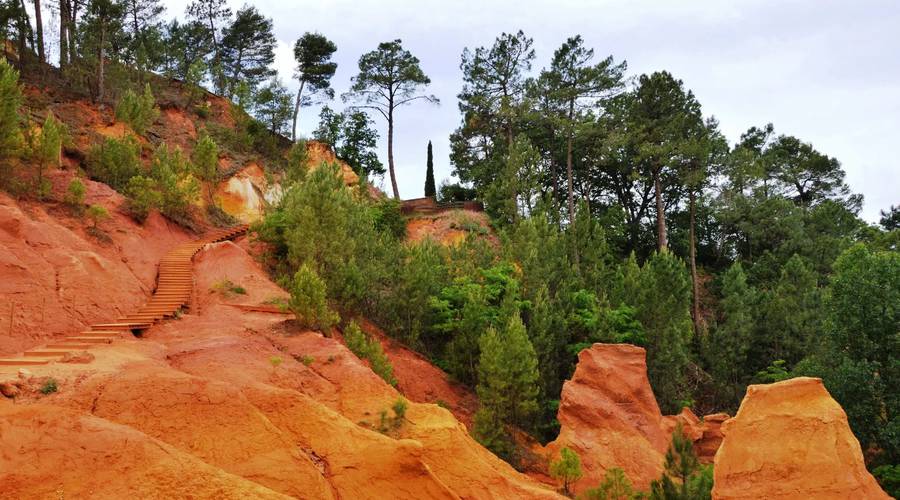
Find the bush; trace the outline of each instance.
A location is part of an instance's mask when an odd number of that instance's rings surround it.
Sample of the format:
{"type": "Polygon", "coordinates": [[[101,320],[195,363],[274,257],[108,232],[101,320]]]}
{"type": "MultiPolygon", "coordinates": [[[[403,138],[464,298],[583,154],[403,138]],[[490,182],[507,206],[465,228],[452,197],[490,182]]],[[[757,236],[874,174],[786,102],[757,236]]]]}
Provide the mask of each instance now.
{"type": "Polygon", "coordinates": [[[137,134],[142,135],[146,130],[156,119],[159,115],[159,111],[155,108],[155,100],[149,84],[147,84],[142,95],[138,95],[133,91],[129,89],[124,93],[116,107],[115,114],[117,120],[128,123],[137,134]]]}
{"type": "Polygon", "coordinates": [[[596,488],[589,489],[579,496],[579,500],[631,500],[634,496],[634,490],[623,470],[617,467],[614,467],[607,470],[601,484],[596,488]]]}
{"type": "Polygon", "coordinates": [[[289,302],[289,308],[293,311],[300,326],[304,328],[315,328],[328,335],[331,327],[339,320],[338,315],[329,308],[327,303],[325,283],[311,267],[305,264],[294,274],[291,290],[291,298],[289,302]]]}
{"type": "Polygon", "coordinates": [[[247,293],[245,288],[232,282],[230,279],[223,279],[218,281],[213,285],[212,290],[216,291],[223,295],[226,298],[230,298],[236,295],[244,295],[247,293]]]}
{"type": "Polygon", "coordinates": [[[58,384],[56,380],[52,378],[48,378],[44,383],[39,390],[42,394],[47,395],[54,393],[58,391],[58,384]]]}
{"type": "Polygon", "coordinates": [[[566,495],[571,495],[570,485],[579,479],[583,476],[579,455],[568,448],[562,448],[560,451],[560,459],[550,463],[550,471],[552,478],[563,480],[563,490],[566,495]]]}
{"type": "Polygon", "coordinates": [[[86,190],[84,185],[79,178],[73,178],[68,185],[64,199],[65,203],[75,210],[79,212],[83,210],[83,206],[86,190]]]}
{"type": "Polygon", "coordinates": [[[218,146],[212,138],[204,133],[198,140],[194,147],[191,158],[194,166],[194,171],[199,178],[206,181],[213,181],[217,179],[218,175],[218,157],[219,153],[218,146]]]}
{"type": "Polygon", "coordinates": [[[873,474],[883,489],[891,496],[895,498],[900,498],[900,465],[884,465],[874,468],[873,474]]]}
{"type": "Polygon", "coordinates": [[[358,358],[368,361],[371,369],[386,382],[395,387],[397,382],[393,375],[393,367],[383,350],[381,343],[376,339],[368,338],[362,331],[355,321],[351,321],[344,331],[344,338],[347,346],[358,358]]]}
{"type": "Polygon", "coordinates": [[[165,145],[161,145],[155,152],[151,164],[151,175],[156,181],[160,196],[160,211],[171,218],[179,219],[190,216],[190,207],[198,198],[200,191],[200,187],[196,179],[191,173],[191,165],[185,158],[180,148],[170,149],[165,145]]]}
{"type": "Polygon", "coordinates": [[[47,169],[58,168],[60,163],[62,145],[67,134],[66,126],[58,121],[52,113],[48,112],[47,117],[40,130],[35,136],[30,136],[31,159],[36,163],[37,169],[34,185],[39,197],[44,198],[49,193],[50,185],[45,183],[44,174],[47,169]]]}
{"type": "Polygon", "coordinates": [[[131,179],[141,173],[140,152],[140,146],[133,137],[128,136],[122,139],[106,138],[101,144],[93,146],[87,156],[87,171],[91,178],[104,183],[118,191],[124,191],[131,179]]]}
{"type": "Polygon", "coordinates": [[[150,178],[141,176],[136,176],[129,179],[125,192],[127,199],[127,206],[130,213],[137,221],[142,222],[146,219],[152,209],[158,208],[161,202],[161,197],[156,189],[156,181],[150,178]]]}
{"type": "Polygon", "coordinates": [[[21,88],[18,83],[19,73],[3,59],[0,59],[0,159],[17,156],[22,144],[21,119],[19,112],[23,99],[21,88]]]}
{"type": "Polygon", "coordinates": [[[106,208],[102,206],[98,205],[91,205],[87,210],[86,214],[88,218],[92,223],[92,228],[96,230],[98,227],[99,223],[109,218],[110,216],[106,208]]]}

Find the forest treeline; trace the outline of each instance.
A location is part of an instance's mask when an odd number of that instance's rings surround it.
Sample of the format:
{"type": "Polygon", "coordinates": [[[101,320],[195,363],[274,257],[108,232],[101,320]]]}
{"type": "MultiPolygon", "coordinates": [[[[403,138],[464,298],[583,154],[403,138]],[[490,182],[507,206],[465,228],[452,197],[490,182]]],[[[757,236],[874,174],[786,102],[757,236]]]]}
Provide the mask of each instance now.
{"type": "MultiPolygon", "coordinates": [[[[389,382],[392,376],[382,353],[359,332],[352,319],[362,314],[478,392],[481,403],[473,431],[480,441],[507,459],[517,455],[506,426],[518,426],[544,441],[554,437],[561,384],[572,375],[579,351],[594,342],[627,342],[646,347],[650,381],[663,412],[676,413],[687,404],[700,413],[736,410],[748,384],[776,381],[799,375],[819,376],[844,408],[871,467],[889,491],[900,483],[900,253],[900,208],[886,207],[877,226],[859,218],[863,198],[848,187],[840,161],[801,139],[764,124],[753,125],[732,144],[685,83],[667,71],[630,76],[625,61],[597,55],[579,35],[567,39],[538,70],[532,38],[521,32],[499,35],[491,45],[463,50],[459,66],[465,83],[459,94],[460,124],[450,137],[452,170],[459,182],[435,187],[430,149],[422,170],[427,192],[445,199],[480,199],[490,216],[497,241],[462,212],[454,224],[471,235],[459,245],[407,244],[398,201],[366,197],[367,186],[346,187],[335,168],[302,169],[304,148],[294,147],[277,162],[284,171],[285,196],[256,227],[259,239],[270,244],[269,265],[293,295],[290,306],[311,326],[327,331],[336,324],[353,333],[354,344],[389,382]]],[[[55,49],[62,75],[101,102],[132,88],[137,100],[147,71],[179,79],[190,89],[205,86],[250,112],[267,131],[297,140],[296,120],[303,107],[332,99],[335,44],[322,34],[306,33],[294,43],[298,92],[289,94],[273,68],[275,40],[272,21],[250,5],[232,13],[223,0],[194,0],[182,20],[164,21],[158,0],[62,0],[52,5],[60,20],[55,49]]],[[[400,40],[391,40],[362,55],[340,113],[325,105],[314,137],[327,143],[364,178],[388,174],[394,198],[398,198],[392,139],[397,110],[414,102],[438,102],[424,91],[430,81],[400,40]],[[387,169],[377,156],[373,117],[387,122],[387,169]]],[[[5,0],[0,8],[0,37],[12,41],[22,70],[28,57],[47,61],[48,34],[35,30],[21,1],[5,0]]],[[[0,100],[0,136],[13,129],[15,105],[0,100]]],[[[181,161],[160,150],[158,180],[181,161]]],[[[3,70],[0,93],[16,87],[12,69],[3,70]]],[[[120,187],[139,200],[143,180],[120,187]]]]}

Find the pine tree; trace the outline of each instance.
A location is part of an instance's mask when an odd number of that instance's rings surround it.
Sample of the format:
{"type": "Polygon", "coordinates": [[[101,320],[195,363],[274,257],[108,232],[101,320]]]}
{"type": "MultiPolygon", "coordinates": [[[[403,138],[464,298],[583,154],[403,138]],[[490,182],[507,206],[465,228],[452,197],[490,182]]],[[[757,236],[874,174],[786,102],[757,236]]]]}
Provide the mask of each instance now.
{"type": "Polygon", "coordinates": [[[195,145],[191,157],[195,172],[200,179],[207,181],[215,181],[218,175],[218,159],[219,151],[218,146],[214,140],[204,132],[195,145]]]}
{"type": "Polygon", "coordinates": [[[23,99],[21,89],[18,83],[19,73],[9,65],[5,59],[0,59],[0,162],[14,155],[20,150],[22,143],[21,120],[19,112],[23,99]]]}
{"type": "Polygon", "coordinates": [[[647,358],[648,376],[662,411],[667,414],[677,413],[690,399],[685,377],[689,361],[688,348],[692,332],[690,312],[691,291],[689,279],[683,262],[669,252],[653,253],[641,269],[635,296],[636,303],[628,303],[638,310],[638,318],[647,333],[647,358]]]}
{"type": "Polygon", "coordinates": [[[560,451],[560,459],[550,464],[550,472],[552,477],[563,480],[563,491],[566,496],[571,495],[571,485],[582,477],[583,473],[581,467],[580,457],[569,448],[562,448],[560,451]]]}
{"type": "Polygon", "coordinates": [[[67,133],[65,125],[57,120],[51,111],[47,116],[38,135],[32,139],[31,156],[37,166],[34,188],[39,197],[43,198],[49,190],[50,186],[45,182],[44,175],[47,169],[59,167],[61,158],[61,148],[67,133]]]}
{"type": "Polygon", "coordinates": [[[294,57],[297,63],[295,77],[300,83],[294,107],[291,139],[297,141],[297,121],[301,107],[312,104],[312,97],[317,94],[322,94],[330,99],[334,97],[334,92],[329,82],[336,72],[337,64],[331,61],[331,57],[337,49],[334,43],[321,34],[307,32],[294,43],[294,57]],[[303,95],[305,90],[309,91],[307,95],[303,95]]]}
{"type": "Polygon", "coordinates": [[[429,140],[427,148],[426,175],[424,191],[424,197],[436,197],[436,189],[434,176],[432,144],[429,140]]]}
{"type": "Polygon", "coordinates": [[[725,273],[722,278],[722,297],[720,308],[723,319],[711,333],[707,358],[710,368],[710,372],[718,388],[719,402],[727,407],[736,407],[742,394],[744,378],[749,372],[746,361],[755,323],[753,312],[755,306],[756,296],[754,289],[749,286],[741,264],[737,261],[725,273]]]}
{"type": "Polygon", "coordinates": [[[343,113],[340,147],[335,149],[337,156],[349,164],[358,175],[366,177],[379,176],[384,174],[385,170],[376,153],[378,134],[373,122],[366,113],[356,110],[350,110],[343,113]]]}
{"type": "Polygon", "coordinates": [[[239,83],[245,83],[251,90],[256,89],[261,82],[275,75],[276,71],[271,68],[275,58],[274,50],[276,44],[272,20],[263,16],[255,7],[245,5],[237,12],[234,20],[223,32],[220,50],[223,75],[228,78],[227,91],[228,98],[233,98],[237,91],[239,83]]]}
{"type": "Polygon", "coordinates": [[[430,84],[430,80],[419,67],[419,60],[403,47],[400,39],[381,43],[376,50],[365,54],[359,58],[359,73],[353,77],[350,90],[341,97],[346,101],[355,100],[358,108],[376,110],[388,123],[388,164],[394,198],[400,197],[395,173],[393,151],[394,115],[399,107],[420,99],[436,104],[440,101],[433,95],[418,94],[420,89],[430,84]]]}
{"type": "Polygon", "coordinates": [[[498,433],[503,433],[506,424],[521,425],[538,410],[537,400],[539,372],[537,366],[537,358],[519,314],[514,314],[510,320],[504,332],[500,334],[494,328],[490,328],[482,334],[479,341],[480,353],[477,391],[481,407],[476,415],[475,433],[485,445],[503,453],[509,445],[498,440],[498,433]]]}

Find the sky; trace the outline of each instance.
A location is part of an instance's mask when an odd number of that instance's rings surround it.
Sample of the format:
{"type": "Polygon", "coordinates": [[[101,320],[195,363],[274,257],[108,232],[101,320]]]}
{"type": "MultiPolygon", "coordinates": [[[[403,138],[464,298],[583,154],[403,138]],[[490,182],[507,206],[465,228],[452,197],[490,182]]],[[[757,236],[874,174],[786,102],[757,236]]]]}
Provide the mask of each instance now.
{"type": "MultiPolygon", "coordinates": [[[[497,34],[522,30],[535,41],[535,73],[548,64],[554,50],[569,37],[580,33],[599,59],[611,54],[618,61],[627,60],[629,76],[667,69],[696,94],[705,115],[716,117],[724,134],[733,144],[748,127],[774,123],[776,133],[793,135],[812,143],[818,150],[842,161],[850,188],[865,195],[862,217],[877,222],[879,210],[900,203],[900,162],[896,153],[900,140],[900,3],[893,0],[689,0],[515,0],[319,0],[307,2],[295,0],[229,0],[233,10],[248,2],[273,19],[277,40],[276,67],[284,83],[294,91],[292,43],[306,31],[319,31],[338,46],[334,59],[339,65],[332,84],[338,97],[329,105],[340,111],[344,106],[339,97],[348,88],[361,54],[375,49],[380,42],[397,39],[421,61],[421,66],[432,82],[426,91],[440,98],[440,106],[419,102],[398,110],[395,119],[395,161],[401,198],[422,197],[427,141],[433,141],[436,181],[451,177],[448,136],[461,123],[456,96],[461,89],[460,55],[463,49],[491,45],[497,34]]],[[[319,105],[302,109],[299,130],[309,135],[318,123],[319,105]]],[[[380,132],[379,155],[386,166],[386,125],[380,116],[373,116],[380,132]]],[[[164,0],[170,16],[184,17],[186,1],[164,0]]]]}

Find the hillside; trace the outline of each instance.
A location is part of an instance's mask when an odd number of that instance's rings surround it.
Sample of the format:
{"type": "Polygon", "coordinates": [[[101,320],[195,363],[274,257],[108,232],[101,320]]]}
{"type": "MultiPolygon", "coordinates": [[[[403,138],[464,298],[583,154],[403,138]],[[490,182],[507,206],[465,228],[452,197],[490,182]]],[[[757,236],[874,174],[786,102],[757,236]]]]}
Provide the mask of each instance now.
{"type": "MultiPolygon", "coordinates": [[[[386,171],[373,151],[377,135],[358,109],[322,115],[316,136],[328,142],[287,139],[291,95],[239,69],[229,76],[204,66],[195,84],[136,69],[124,58],[103,59],[82,58],[63,68],[21,60],[22,76],[0,59],[0,436],[0,498],[607,498],[700,499],[886,498],[896,488],[896,314],[900,291],[897,228],[869,226],[858,218],[858,198],[845,186],[839,164],[796,139],[753,128],[733,150],[700,115],[694,96],[665,72],[641,77],[600,116],[581,114],[579,126],[555,129],[565,119],[521,96],[514,111],[467,80],[451,157],[461,182],[436,189],[429,146],[425,199],[399,200],[393,156],[386,171]],[[669,113],[696,138],[664,137],[660,148],[645,132],[669,113]],[[657,114],[656,91],[685,105],[657,114]],[[372,187],[370,179],[389,174],[394,198],[372,187]],[[793,176],[817,178],[795,196],[793,176]],[[225,98],[199,87],[206,77],[225,98]],[[667,163],[651,155],[671,152],[667,163]]],[[[378,47],[419,65],[397,40],[378,47]]],[[[248,5],[237,19],[267,23],[248,5]]],[[[485,78],[482,69],[462,65],[472,79],[485,78]]],[[[522,42],[522,32],[497,40],[522,42]]]]}

